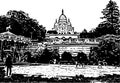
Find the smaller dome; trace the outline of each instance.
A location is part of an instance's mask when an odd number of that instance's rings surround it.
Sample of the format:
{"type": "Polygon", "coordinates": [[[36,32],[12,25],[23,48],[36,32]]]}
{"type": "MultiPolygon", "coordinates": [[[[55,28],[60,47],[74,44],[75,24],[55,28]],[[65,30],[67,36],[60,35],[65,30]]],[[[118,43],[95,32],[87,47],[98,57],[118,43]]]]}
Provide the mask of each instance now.
{"type": "Polygon", "coordinates": [[[57,23],[53,24],[56,26],[59,24],[57,23]]]}
{"type": "Polygon", "coordinates": [[[57,20],[57,18],[54,25],[58,25],[57,20]]]}
{"type": "Polygon", "coordinates": [[[70,19],[68,19],[68,20],[68,25],[72,26],[71,25],[70,19]]]}

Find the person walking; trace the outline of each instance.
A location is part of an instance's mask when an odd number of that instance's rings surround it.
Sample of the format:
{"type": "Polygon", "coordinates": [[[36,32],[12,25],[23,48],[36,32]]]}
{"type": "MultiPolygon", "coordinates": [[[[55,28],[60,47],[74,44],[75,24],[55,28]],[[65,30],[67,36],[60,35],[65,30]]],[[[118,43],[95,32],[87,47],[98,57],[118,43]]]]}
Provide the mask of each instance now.
{"type": "Polygon", "coordinates": [[[12,58],[10,54],[8,54],[6,60],[5,64],[7,68],[7,76],[11,76],[12,70],[12,58]]]}

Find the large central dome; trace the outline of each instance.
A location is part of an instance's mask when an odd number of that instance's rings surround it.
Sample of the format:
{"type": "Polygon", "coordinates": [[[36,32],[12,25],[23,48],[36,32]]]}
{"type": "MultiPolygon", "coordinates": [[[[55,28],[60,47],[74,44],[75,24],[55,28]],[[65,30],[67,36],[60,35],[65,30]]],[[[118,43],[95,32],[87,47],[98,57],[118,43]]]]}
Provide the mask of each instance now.
{"type": "Polygon", "coordinates": [[[64,11],[62,9],[62,13],[59,18],[59,21],[66,21],[67,23],[67,17],[64,15],[64,11]]]}
{"type": "Polygon", "coordinates": [[[66,16],[65,15],[61,15],[59,19],[62,20],[67,20],[66,16]]]}

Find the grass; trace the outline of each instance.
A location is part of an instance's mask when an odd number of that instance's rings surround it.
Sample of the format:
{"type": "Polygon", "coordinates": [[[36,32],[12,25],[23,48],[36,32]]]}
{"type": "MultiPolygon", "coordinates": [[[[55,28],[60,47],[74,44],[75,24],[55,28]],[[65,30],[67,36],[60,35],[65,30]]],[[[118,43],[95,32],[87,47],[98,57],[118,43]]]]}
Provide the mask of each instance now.
{"type": "Polygon", "coordinates": [[[81,67],[76,68],[75,65],[60,65],[46,64],[42,64],[38,65],[37,63],[37,65],[33,64],[34,65],[17,65],[13,66],[13,73],[11,77],[12,78],[8,78],[0,79],[1,82],[91,82],[93,81],[97,82],[95,81],[104,82],[120,82],[120,67],[119,67],[115,69],[115,67],[113,66],[103,66],[103,67],[99,69],[98,66],[94,66],[90,65],[89,66],[85,66],[85,68],[81,68],[81,67]],[[92,74],[99,74],[96,76],[92,76],[92,74]],[[50,74],[53,77],[49,77],[50,74]],[[26,74],[30,74],[31,75],[26,75],[26,74]],[[62,71],[60,72],[57,71],[62,71]],[[74,75],[71,75],[72,74],[74,75]],[[60,76],[57,76],[58,75],[60,76]],[[72,76],[69,76],[70,75],[72,76]]]}

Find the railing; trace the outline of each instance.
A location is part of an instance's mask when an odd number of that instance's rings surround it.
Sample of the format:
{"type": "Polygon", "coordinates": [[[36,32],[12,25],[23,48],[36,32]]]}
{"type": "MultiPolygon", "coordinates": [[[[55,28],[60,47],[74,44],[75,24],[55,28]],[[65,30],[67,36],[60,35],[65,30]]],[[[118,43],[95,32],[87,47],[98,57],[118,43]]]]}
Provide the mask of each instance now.
{"type": "Polygon", "coordinates": [[[77,42],[73,41],[75,42],[49,42],[49,44],[99,44],[99,42],[77,42]]]}
{"type": "Polygon", "coordinates": [[[99,44],[99,41],[98,41],[94,39],[78,39],[64,40],[60,40],[62,39],[58,40],[54,39],[52,41],[50,40],[46,41],[50,44],[99,44]]]}

